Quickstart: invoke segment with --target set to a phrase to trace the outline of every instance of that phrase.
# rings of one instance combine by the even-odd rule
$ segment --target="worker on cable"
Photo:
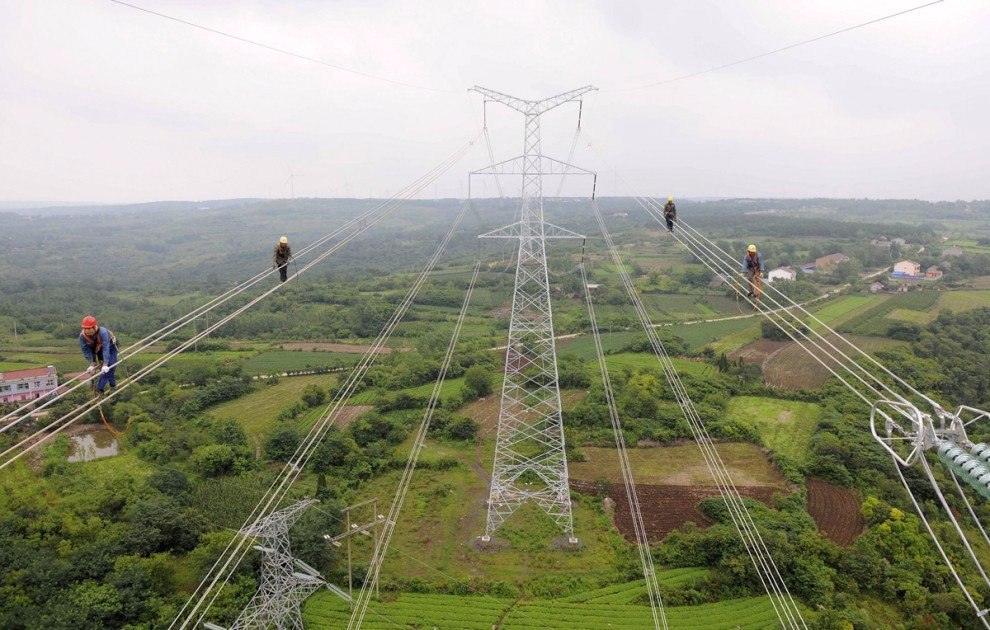
[[[283,284],[287,279],[287,269],[289,260],[292,256],[291,252],[291,248],[288,243],[287,237],[281,236],[277,245],[275,246],[273,256],[273,268],[278,267],[281,281]]]
[[[761,256],[758,252],[755,244],[750,244],[743,260],[742,271],[747,277],[749,288],[748,296],[754,298],[754,309],[758,309],[762,292],[762,276],[764,269],[764,264]]]
[[[676,207],[672,196],[669,196],[663,210],[664,217],[666,221],[668,232],[673,232],[674,221],[676,220]]]
[[[82,330],[79,338],[81,351],[83,355],[91,364],[86,370],[88,374],[93,374],[98,368],[101,373],[99,379],[94,388],[98,394],[103,394],[107,386],[116,387],[115,371],[118,360],[118,349],[116,339],[113,333],[105,327],[99,326],[94,316],[85,316],[81,323]]]

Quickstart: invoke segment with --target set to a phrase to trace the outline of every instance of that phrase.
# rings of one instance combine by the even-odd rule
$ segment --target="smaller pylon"
[[[317,590],[329,586],[316,569],[291,556],[289,530],[305,509],[318,502],[314,499],[307,499],[265,517],[240,532],[243,536],[255,538],[259,543],[253,547],[262,553],[261,573],[258,590],[229,629],[283,629],[288,628],[304,630],[300,606],[307,597]],[[207,623],[203,625],[213,630],[224,630],[221,626]],[[340,596],[339,589],[330,588]]]

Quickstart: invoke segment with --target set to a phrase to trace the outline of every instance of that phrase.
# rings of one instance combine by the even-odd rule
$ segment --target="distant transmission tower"
[[[580,96],[597,88],[587,86],[538,101],[527,101],[476,86],[471,90],[483,94],[484,100],[503,104],[525,114],[524,155],[470,173],[474,175],[522,175],[522,200],[517,222],[479,237],[518,239],[519,245],[497,436],[484,542],[527,500],[535,501],[561,528],[571,543],[575,543],[565,452],[545,245],[546,239],[565,238],[585,239],[581,235],[545,222],[543,218],[542,175],[590,174],[594,173],[542,155],[540,145],[540,115],[560,105],[580,100]]]
[[[291,556],[289,537],[289,529],[298,519],[304,510],[316,503],[316,499],[307,499],[272,514],[241,531],[242,535],[255,538],[260,542],[253,547],[262,553],[261,577],[258,590],[229,629],[304,629],[300,605],[310,594],[325,586],[345,599],[349,599],[346,593],[324,581],[316,569]],[[225,630],[220,626],[206,622],[205,627],[214,630]]]

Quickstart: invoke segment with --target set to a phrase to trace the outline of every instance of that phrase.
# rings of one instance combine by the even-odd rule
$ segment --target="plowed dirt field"
[[[865,524],[861,511],[861,503],[856,493],[852,490],[836,486],[822,480],[807,479],[808,495],[808,511],[825,537],[841,546],[848,546],[863,531]]]

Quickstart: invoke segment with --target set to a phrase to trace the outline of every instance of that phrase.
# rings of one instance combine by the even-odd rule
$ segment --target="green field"
[[[886,296],[869,295],[869,296],[851,295],[842,297],[836,300],[830,301],[820,308],[811,311],[822,323],[832,326],[865,311],[872,306],[883,300]],[[811,326],[816,328],[820,325],[813,321]]]
[[[758,320],[754,317],[743,318],[693,324],[682,324],[674,325],[665,329],[684,340],[692,351],[696,351],[711,343],[715,346],[719,345],[728,337],[736,333],[752,328]]]
[[[610,370],[627,369],[635,371],[646,369],[660,369],[661,365],[656,355],[649,353],[621,353],[606,356],[606,363]],[[704,376],[710,374],[714,371],[714,366],[703,362],[672,357],[671,360],[676,370],[682,374],[690,374],[698,376]]]
[[[238,421],[251,438],[259,438],[275,424],[278,413],[298,400],[302,391],[307,385],[314,384],[324,388],[336,381],[335,375],[307,375],[303,376],[281,378],[277,384],[272,385],[260,384],[258,390],[232,401],[221,404],[211,408],[209,413],[218,418],[229,418]]]
[[[673,485],[692,485],[709,486],[714,485],[711,474],[697,445],[693,443],[679,445],[626,449],[636,484]],[[757,445],[747,443],[729,442],[716,444],[715,448],[726,464],[737,485],[785,486],[780,474],[773,468]],[[569,462],[569,471],[572,478],[591,482],[603,479],[617,483],[622,481],[619,459],[614,448],[583,446],[581,450],[585,457],[584,461]]]
[[[856,315],[846,319],[836,326],[839,331],[867,335],[884,334],[892,320],[887,317],[892,312],[899,309],[920,312],[926,312],[934,306],[942,294],[935,291],[914,291],[903,293],[897,293],[865,310],[858,309]]]
[[[817,404],[797,401],[748,396],[733,397],[729,402],[727,413],[728,417],[753,428],[759,433],[767,447],[801,464],[806,463],[809,454],[808,445],[817,425],[821,410]]]
[[[950,309],[957,312],[990,306],[990,291],[968,290],[963,291],[954,291],[941,293],[938,303],[938,310]]]
[[[463,377],[445,380],[441,387],[440,400],[445,403],[451,399],[458,396],[462,388],[464,381]],[[383,393],[377,390],[369,389],[356,394],[349,399],[348,404],[355,405],[373,405],[382,398]],[[435,381],[418,386],[395,391],[390,393],[402,392],[425,400],[430,397],[435,386]],[[496,387],[501,387],[500,382]]]
[[[262,353],[253,356],[244,363],[243,370],[246,375],[256,375],[320,369],[355,365],[362,356],[357,354],[330,352],[291,351],[277,350]]]
[[[362,627],[388,629],[398,627],[490,630],[496,627],[510,630],[516,628],[597,628],[640,629],[654,626],[651,608],[645,605],[616,602],[572,602],[561,600],[517,600],[479,595],[471,596],[403,593],[385,602],[371,602]],[[768,597],[750,597],[694,606],[664,607],[670,628],[725,629],[760,629],[777,626],[779,622]],[[304,607],[304,622],[307,628],[338,628],[346,626],[349,615],[347,603],[328,592],[324,591],[311,596]],[[627,589],[639,595],[643,593],[642,582],[636,582]]]

